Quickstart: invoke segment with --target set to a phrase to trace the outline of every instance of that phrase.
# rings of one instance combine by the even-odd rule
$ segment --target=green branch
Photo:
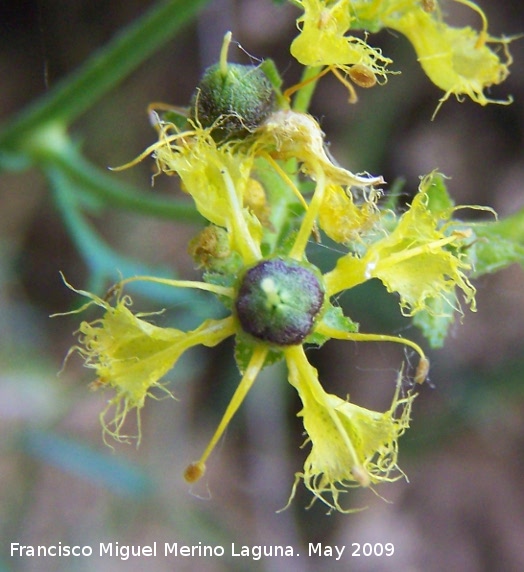
[[[203,219],[196,209],[192,201],[184,202],[174,199],[168,199],[138,191],[134,187],[118,181],[117,176],[104,173],[89,163],[71,144],[66,151],[54,154],[48,162],[53,168],[57,167],[73,181],[77,184],[78,190],[90,193],[98,198],[107,206],[135,212],[139,214],[184,222],[191,224],[203,224]]]
[[[15,118],[0,134],[0,148],[12,151],[23,149],[25,138],[46,124],[68,124],[90,107],[103,95],[118,84],[135,68],[168,40],[206,4],[209,0],[170,0],[159,5],[129,26],[109,44],[95,54],[79,69]]]

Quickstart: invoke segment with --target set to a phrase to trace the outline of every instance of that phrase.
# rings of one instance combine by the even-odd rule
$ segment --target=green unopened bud
[[[220,62],[208,68],[202,77],[192,101],[191,116],[206,128],[216,126],[213,130],[213,136],[216,141],[221,141],[233,138],[243,138],[259,126],[274,109],[275,101],[275,93],[269,80],[261,68],[256,66],[228,63],[226,58],[230,37],[229,33],[225,39]]]
[[[247,271],[241,282],[235,305],[237,316],[244,331],[261,340],[282,346],[301,344],[312,331],[315,320],[321,310],[324,299],[324,291],[318,276],[314,271],[291,259],[274,258],[259,263]]]
[[[239,268],[242,264],[242,259],[238,253],[231,249],[227,231],[220,227],[213,225],[209,225],[202,230],[197,236],[190,241],[188,251],[198,265],[207,271],[231,274],[236,274]]]

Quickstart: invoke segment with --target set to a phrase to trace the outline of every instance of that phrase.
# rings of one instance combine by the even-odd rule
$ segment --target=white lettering
[[[112,542],[105,544],[100,542],[99,549],[99,555],[102,556],[106,555],[112,557],[114,556],[119,558],[123,561],[127,561],[130,557],[149,556],[156,556],[156,541],[151,545],[139,546],[141,545],[121,545],[117,542]]]
[[[171,544],[166,542],[164,545],[164,556],[172,555],[176,557],[178,556],[189,557],[222,557],[224,554],[224,548],[219,545],[215,546],[209,545],[204,545],[200,542],[196,545],[180,545],[176,542]]]
[[[99,550],[99,555],[102,556],[107,553],[109,556],[112,556],[113,547],[113,543],[108,543],[106,546],[102,543],[100,543]]]
[[[144,546],[142,549],[142,556],[156,556],[156,541],[155,543],[154,541],[153,546]]]
[[[129,557],[130,551],[130,547],[128,546],[122,546],[120,547],[119,548],[119,556],[121,560],[126,561]]]
[[[56,545],[52,545],[48,546],[40,545],[36,547],[29,545],[22,545],[14,541],[10,546],[10,555],[13,556],[17,555],[29,557],[68,557],[72,555],[76,557],[83,556],[87,557],[92,555],[92,548],[89,546],[82,546],[76,545],[74,546],[64,545],[60,542]]]
[[[258,545],[250,547],[243,544],[240,548],[236,548],[234,543],[231,544],[231,555],[235,557],[250,557],[256,561],[261,559],[263,557],[294,556],[294,551],[292,546],[273,545],[267,546]]]
[[[336,552],[336,561],[340,560],[345,550],[345,546],[340,547],[336,546],[333,547],[328,545],[324,546],[320,543],[314,544],[309,542],[308,551],[308,555],[310,556],[314,555],[318,556],[331,557],[335,556],[334,553],[334,549]]]

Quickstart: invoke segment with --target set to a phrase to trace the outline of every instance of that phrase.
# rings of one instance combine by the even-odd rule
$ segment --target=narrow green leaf
[[[15,118],[0,134],[0,146],[11,150],[22,147],[27,136],[46,123],[59,123],[68,124],[96,102],[103,95],[122,81],[128,74],[166,42],[206,4],[210,0],[172,0],[160,3],[142,17],[126,28],[106,46],[97,52],[80,68]]]

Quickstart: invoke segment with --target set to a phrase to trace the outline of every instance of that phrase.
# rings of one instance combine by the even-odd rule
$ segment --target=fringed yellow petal
[[[272,113],[257,132],[257,144],[266,147],[273,157],[279,159],[295,159],[301,163],[303,172],[314,178],[320,168],[323,172],[328,182],[345,186],[358,186],[363,187],[384,183],[382,177],[373,177],[366,175],[357,175],[337,165],[326,150],[324,142],[324,135],[315,119],[310,115],[289,110],[283,110]]]
[[[363,259],[352,253],[349,253],[338,258],[335,268],[324,275],[324,281],[328,297],[358,285],[370,278],[366,274],[366,264]]]
[[[392,62],[389,58],[384,57],[379,50],[368,45],[366,41],[356,37],[346,35],[354,19],[352,2],[348,0],[341,0],[334,2],[326,0],[301,0],[300,4],[305,12],[296,20],[300,30],[299,36],[292,42],[290,50],[292,55],[302,64],[308,66],[329,66],[335,74],[350,91],[352,102],[356,101],[356,96],[351,85],[337,70],[346,74],[358,85],[362,87],[371,87],[377,83],[377,76],[385,80],[387,72],[385,67]]]
[[[69,352],[77,352],[84,360],[85,367],[95,370],[97,378],[92,387],[97,388],[112,389],[115,393],[101,417],[105,434],[111,435],[118,440],[125,439],[120,432],[128,413],[135,408],[138,412],[143,407],[146,397],[151,395],[151,390],[158,387],[169,393],[160,381],[187,349],[197,345],[214,346],[235,332],[233,318],[206,321],[198,328],[190,332],[185,332],[172,328],[159,327],[143,319],[144,315],[134,314],[129,308],[131,301],[130,296],[123,296],[117,300],[114,306],[96,296],[84,291],[74,290],[92,299],[82,310],[91,304],[95,304],[104,308],[104,313],[102,317],[91,322],[83,321],[80,325],[78,343]],[[112,411],[110,420],[106,422],[106,416]]]
[[[356,205],[350,192],[345,191],[340,185],[329,185],[327,189],[319,211],[319,226],[330,238],[336,242],[347,245],[352,242],[360,241],[363,234],[371,230],[379,218],[379,212],[376,206],[376,196],[367,200],[361,205]]]
[[[200,214],[213,224],[227,229],[230,233],[231,247],[241,253],[246,263],[251,263],[260,256],[259,246],[262,236],[262,227],[259,220],[244,204],[248,191],[252,184],[251,174],[254,159],[253,155],[240,152],[234,145],[226,144],[218,145],[212,136],[212,129],[197,127],[193,135],[187,138],[182,138],[173,142],[169,137],[165,139],[166,144],[155,149],[155,157],[160,170],[168,174],[176,174],[180,177],[184,191],[191,195]],[[162,131],[159,136],[162,141]]]
[[[349,61],[356,56],[352,51],[345,34],[349,30],[351,23],[348,0],[332,3],[329,8],[326,1],[312,0],[302,0],[300,4],[305,12],[296,20],[300,30],[300,34],[292,43],[290,50],[292,55],[302,64],[311,66],[322,65],[328,65],[344,63],[357,63]]]
[[[401,299],[401,308],[406,315],[412,315],[423,309],[430,311],[429,300],[442,298],[457,287],[462,290],[468,304],[475,310],[475,290],[464,273],[472,268],[457,250],[467,237],[462,233],[456,232],[446,235],[439,226],[439,220],[427,209],[427,195],[422,191],[414,199],[410,209],[401,218],[397,226],[390,236],[373,244],[368,250],[363,260],[366,266],[365,273],[367,278],[375,277],[380,279],[390,292],[397,292]],[[457,308],[448,308],[452,312]]]
[[[398,439],[409,426],[411,406],[415,396],[400,397],[402,374],[398,377],[396,389],[390,409],[383,413],[373,411],[360,407],[324,391],[318,380],[317,371],[309,364],[301,347],[293,347],[285,350],[289,373],[289,381],[297,389],[304,408],[299,414],[303,419],[311,450],[305,462],[303,472],[297,474],[290,501],[293,497],[297,484],[302,480],[307,489],[332,510],[352,512],[341,507],[340,497],[348,488],[394,481],[404,476],[397,463],[398,449]]]
[[[465,271],[472,269],[460,251],[469,235],[459,231],[445,232],[447,225],[441,225],[442,221],[427,208],[428,195],[423,190],[424,181],[419,192],[415,197],[410,208],[400,219],[394,230],[388,235],[370,245],[362,258],[358,258],[351,253],[339,259],[334,270],[325,276],[326,287],[330,295],[372,278],[379,278],[390,292],[397,292],[400,296],[401,308],[405,315],[412,315],[423,309],[431,313],[431,301],[437,299],[447,299],[447,295],[459,287],[471,309],[475,311],[475,289],[466,276]],[[450,307],[447,311],[452,312],[459,308]]]
[[[482,11],[472,2],[461,2],[475,9],[482,17],[484,28],[480,33],[470,27],[459,28],[450,26],[443,21],[439,10],[427,11],[416,5],[406,7],[405,3],[398,0],[399,9],[395,11],[395,1],[383,18],[384,25],[405,35],[412,44],[417,54],[420,63],[431,81],[445,92],[435,113],[443,102],[453,94],[459,99],[463,96],[468,96],[475,102],[483,106],[492,103],[507,104],[512,102],[511,98],[504,100],[489,99],[485,94],[485,90],[491,86],[499,84],[507,78],[512,60],[508,49],[509,39],[489,37],[486,31],[487,21]],[[491,49],[490,44],[503,46],[502,50]]]

